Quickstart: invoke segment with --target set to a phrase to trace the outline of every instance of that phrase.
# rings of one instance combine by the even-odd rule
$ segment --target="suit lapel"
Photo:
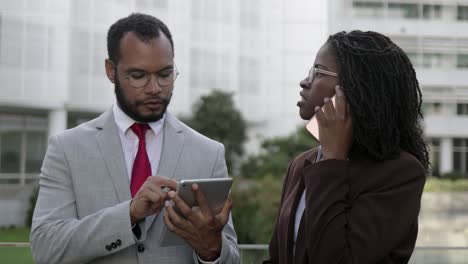
[[[183,147],[184,143],[184,135],[182,126],[178,120],[169,113],[167,111],[164,126],[163,142],[160,162],[156,175],[171,178],[176,180],[180,180],[180,176],[175,174],[175,170],[178,164],[179,159],[182,152]],[[165,225],[162,217],[158,217],[163,211],[159,214],[147,217],[146,230],[148,230],[154,222],[158,222],[156,227],[164,227]],[[159,230],[160,233],[163,230]]]
[[[175,177],[174,173],[178,163],[182,150],[184,142],[184,137],[182,128],[178,120],[175,119],[170,113],[166,113],[166,118],[164,126],[163,144],[162,148],[161,157],[158,170],[157,175],[175,179],[179,180],[177,174]]]
[[[131,199],[129,178],[128,180],[126,165],[121,142],[118,133],[118,129],[115,123],[112,111],[112,109],[105,112],[98,121],[96,127],[101,130],[96,137],[99,148],[100,149],[107,168],[114,184],[119,202],[123,202]]]

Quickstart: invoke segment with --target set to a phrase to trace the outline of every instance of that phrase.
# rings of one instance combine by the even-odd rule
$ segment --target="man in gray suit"
[[[165,24],[153,16],[133,14],[114,23],[109,30],[107,40],[109,57],[105,63],[107,77],[114,83],[117,102],[112,108],[97,118],[51,138],[41,171],[39,195],[33,218],[31,233],[32,252],[36,263],[224,263],[239,263],[237,240],[230,215],[231,203],[230,198],[219,213],[208,210],[202,191],[194,184],[193,189],[202,210],[196,211],[182,210],[183,218],[172,209],[173,204],[182,209],[187,207],[174,191],[178,180],[194,178],[213,178],[228,177],[224,156],[224,147],[194,131],[166,111],[178,72],[174,62],[174,54],[172,36]],[[185,240],[184,245],[161,248],[159,240],[165,225]]]

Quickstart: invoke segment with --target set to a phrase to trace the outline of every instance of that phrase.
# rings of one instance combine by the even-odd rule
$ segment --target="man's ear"
[[[115,83],[115,66],[113,64],[110,59],[105,59],[105,66],[106,74],[109,80],[113,83]]]

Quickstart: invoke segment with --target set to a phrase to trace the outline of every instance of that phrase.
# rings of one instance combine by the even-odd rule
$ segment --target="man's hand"
[[[318,107],[315,108],[317,120],[319,126],[320,136],[319,140],[321,144],[323,156],[323,160],[332,159],[339,159],[346,160],[352,143],[352,121],[351,116],[345,95],[341,87],[336,86],[336,107],[330,99],[331,98],[325,98],[323,108]]]
[[[232,206],[230,196],[219,213],[213,212],[209,206],[205,196],[197,184],[193,184],[192,189],[195,194],[196,199],[199,206],[199,210],[192,210],[174,191],[170,191],[168,195],[182,214],[182,217],[175,211],[172,204],[167,200],[166,207],[167,212],[164,216],[164,220],[168,228],[188,242],[191,246],[198,254],[201,259],[205,261],[213,261],[220,257],[222,242],[222,231],[229,218],[229,214]]]
[[[176,190],[177,186],[177,182],[171,179],[160,176],[150,176],[141,187],[133,199],[130,206],[130,211],[131,223],[132,225],[140,221],[149,215],[159,213],[164,205],[164,201],[168,199],[167,193],[167,189],[163,190],[166,186],[170,190]]]

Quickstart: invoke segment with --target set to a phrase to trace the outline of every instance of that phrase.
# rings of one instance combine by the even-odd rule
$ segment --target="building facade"
[[[215,89],[232,92],[236,105],[247,119],[249,126],[249,142],[246,147],[249,152],[255,152],[261,139],[291,133],[300,123],[296,103],[299,99],[299,81],[306,76],[316,52],[326,37],[327,4],[304,0],[292,1],[280,0],[258,1],[243,0],[233,1],[203,0],[199,1],[170,0],[22,0],[16,1],[0,0],[0,133],[0,226],[23,225],[32,190],[36,185],[44,153],[50,136],[93,118],[108,109],[114,102],[113,86],[107,79],[104,69],[104,61],[107,57],[106,44],[106,34],[110,25],[120,18],[134,12],[142,12],[152,14],[165,22],[172,32],[175,45],[175,61],[180,73],[175,85],[174,95],[169,110],[179,116],[189,116],[193,103],[201,96]]]
[[[468,172],[468,23],[468,0],[358,0],[331,1],[328,18],[329,32],[333,33],[339,31],[356,29],[377,31],[388,36],[407,53],[414,65],[423,95],[424,132],[431,149],[432,174],[437,175],[453,172],[459,172],[464,174]]]

